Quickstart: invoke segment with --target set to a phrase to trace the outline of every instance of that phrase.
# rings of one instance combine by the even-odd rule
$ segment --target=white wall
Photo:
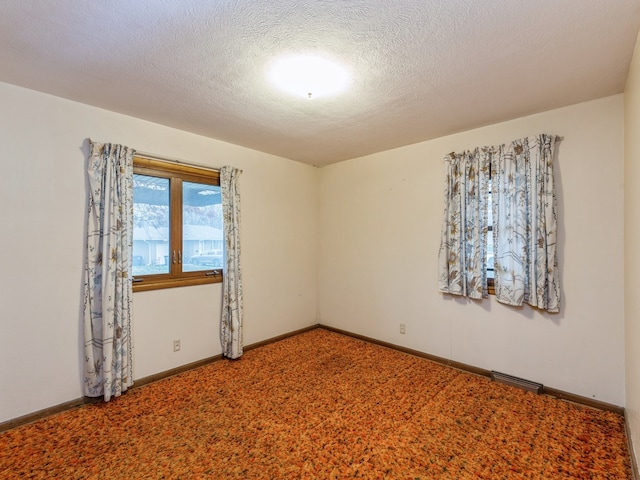
[[[640,443],[640,294],[640,253],[637,248],[640,243],[640,68],[640,36],[638,38],[625,90],[625,211],[625,337],[626,345],[626,410],[636,457]]]
[[[623,164],[623,96],[617,95],[328,166],[320,170],[320,194],[318,300],[320,323],[486,369],[500,371],[542,383],[548,386],[620,406],[624,405]],[[442,220],[444,171],[441,158],[449,152],[502,143],[538,133],[560,134],[556,168],[559,210],[559,259],[563,292],[561,313],[548,315],[527,306],[518,309],[497,303],[493,297],[476,303],[438,293],[437,260]],[[399,334],[399,323],[406,323],[406,335]]]
[[[0,83],[0,157],[2,164],[0,199],[2,271],[0,285],[0,422],[81,397],[81,321],[85,216],[87,194],[85,175],[87,137],[103,142],[121,143],[143,151],[214,166],[229,164],[241,168],[242,219],[245,308],[245,344],[250,344],[316,323],[316,259],[317,169],[303,164],[10,85]],[[134,358],[135,378],[140,378],[220,353],[219,338],[220,284],[134,293]],[[172,339],[182,339],[182,351],[173,354]]]
[[[127,144],[140,150],[214,166],[229,164],[242,168],[243,254],[245,289],[245,344],[250,344],[318,322],[484,368],[499,370],[577,394],[620,405],[625,405],[623,222],[623,95],[618,95],[317,169],[281,158],[5,84],[0,84],[0,153],[3,187],[0,192],[2,274],[0,285],[0,422],[81,397],[81,312],[86,195],[85,164],[87,139]],[[443,154],[503,142],[542,132],[561,135],[556,168],[561,222],[559,252],[563,290],[563,307],[558,315],[543,314],[529,307],[517,309],[498,304],[493,298],[476,303],[444,296],[437,292],[437,258],[442,210]],[[220,285],[207,285],[134,294],[135,378],[140,378],[219,353]],[[627,271],[627,404],[635,431],[639,433],[640,355],[633,345],[639,341],[635,287],[640,282]],[[632,252],[630,226],[640,234],[640,223],[629,207],[639,201],[627,187],[627,248],[627,262],[640,263],[640,256]],[[627,133],[627,183],[640,183],[640,168],[630,148],[640,151],[640,142],[631,142]],[[630,100],[640,81],[631,81],[625,99],[629,113]],[[182,339],[182,352],[172,353],[172,339]],[[640,113],[628,120],[627,131],[640,121]],[[407,335],[399,334],[399,323],[406,323]]]

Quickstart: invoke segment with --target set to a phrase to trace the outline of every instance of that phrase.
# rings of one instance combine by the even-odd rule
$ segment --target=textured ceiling
[[[640,23],[639,0],[259,0],[55,0],[2,0],[0,7],[0,80],[300,161],[320,166],[550,109],[622,92]],[[289,96],[273,86],[268,79],[268,68],[277,57],[292,53],[311,53],[336,61],[348,69],[353,78],[349,89],[338,97],[309,99]]]

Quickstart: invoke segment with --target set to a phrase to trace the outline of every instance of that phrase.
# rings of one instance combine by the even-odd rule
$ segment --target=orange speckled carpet
[[[631,474],[623,418],[616,414],[582,407],[545,396],[535,395],[399,352],[324,330],[316,329],[248,352],[238,361],[220,361],[131,391],[107,404],[88,405],[0,434],[0,479],[27,478],[86,479],[413,479],[631,479]]]

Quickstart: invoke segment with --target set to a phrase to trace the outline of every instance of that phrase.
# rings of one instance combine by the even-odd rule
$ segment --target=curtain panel
[[[132,283],[131,267],[133,227],[133,150],[124,146],[91,142],[87,169],[89,192],[84,297],[84,395],[91,397],[103,396],[106,402],[114,396],[118,396],[133,384],[131,332],[131,317]]]
[[[238,180],[242,171],[236,168],[225,166],[220,169],[220,180],[224,226],[225,248],[225,255],[223,285],[223,295],[221,325],[220,335],[223,355],[228,358],[233,359],[239,358],[243,353],[243,296],[241,266],[240,225],[240,194],[238,186]]]
[[[495,258],[495,292],[497,300],[502,303],[519,306],[524,303],[551,312],[559,312],[560,292],[556,245],[557,235],[557,202],[554,183],[553,164],[556,136],[538,135],[515,141],[499,147],[499,153],[492,163],[493,230]]]
[[[441,292],[466,296],[477,299],[487,296],[486,259],[487,250],[489,186],[491,186],[492,226],[494,253],[494,280],[496,299],[502,303],[518,306],[526,303],[549,312],[559,312],[560,290],[556,247],[557,229],[557,204],[553,174],[553,164],[556,136],[542,134],[495,147],[484,147],[458,154],[452,153],[444,157],[445,169],[444,210],[439,257],[439,288]]]
[[[444,215],[439,256],[439,288],[441,292],[466,296],[477,299],[487,296],[487,280],[485,263],[487,244],[486,240],[487,232],[489,171],[492,154],[491,149],[479,148],[469,151],[458,154],[452,153],[444,157],[445,173],[444,196]]]

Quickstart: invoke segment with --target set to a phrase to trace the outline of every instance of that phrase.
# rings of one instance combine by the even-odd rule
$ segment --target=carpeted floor
[[[297,336],[247,352],[239,361],[222,361],[131,391],[107,404],[88,405],[0,434],[0,479],[27,478],[84,479],[340,479],[631,479],[623,418],[613,413],[600,411],[526,392],[402,353],[317,328]]]

